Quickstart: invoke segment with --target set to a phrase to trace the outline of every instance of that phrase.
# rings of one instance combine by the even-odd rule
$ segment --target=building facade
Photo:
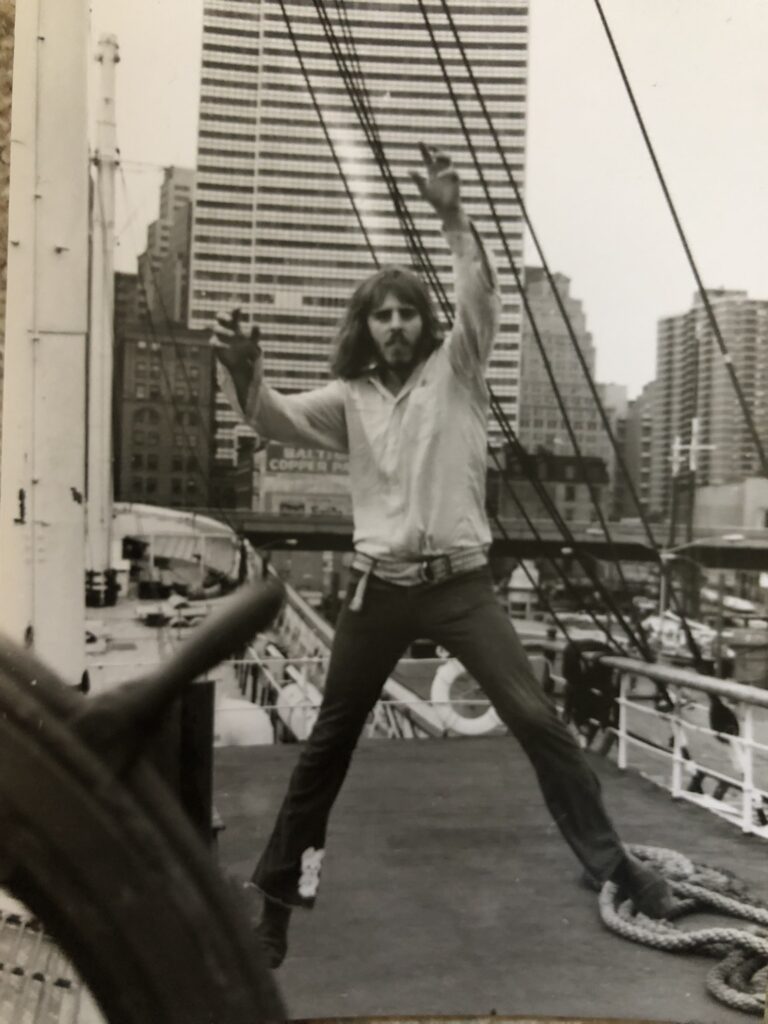
[[[553,501],[566,523],[589,524],[597,521],[597,515],[590,491],[594,492],[599,508],[607,514],[610,501],[610,480],[604,459],[594,456],[557,455],[546,451],[530,454],[524,461],[508,447],[504,453],[505,472],[512,489],[504,485],[496,468],[489,466],[487,485],[487,505],[489,511],[504,520],[521,520],[518,502],[530,518],[542,525],[551,523],[551,517],[533,481],[536,480]]]
[[[623,433],[623,453],[625,464],[644,514],[650,511],[652,442],[655,381],[646,384],[639,396],[628,404]],[[625,480],[617,487],[616,500],[619,518],[633,518],[638,516],[638,511]]]
[[[373,259],[345,188],[345,179],[376,255],[381,262],[411,262],[392,202],[348,96],[311,0],[287,2],[286,9],[332,144],[332,152],[306,86],[277,0],[205,0],[189,325],[206,328],[219,312],[240,305],[250,322],[259,324],[269,381],[286,393],[314,387],[327,380],[330,338],[353,287],[372,270]],[[464,178],[466,205],[493,250],[501,251],[498,238],[416,0],[398,3],[394,19],[392,6],[371,0],[357,0],[333,7],[337,35],[354,42],[380,144],[443,283],[450,285],[450,259],[435,223],[406,174],[419,163],[419,140],[450,150]],[[454,5],[454,18],[509,164],[522,189],[524,170],[528,16],[527,1],[490,0],[478,5]],[[522,252],[522,221],[502,165],[463,70],[459,51],[438,3],[425,4],[455,85],[511,250],[518,263]],[[520,306],[510,267],[498,256],[504,300],[501,334],[487,375],[508,417],[516,426],[520,343]],[[217,404],[216,456],[236,461],[234,417],[223,402]]]
[[[656,385],[653,408],[651,501],[655,511],[668,512],[672,496],[672,455],[676,437],[685,448],[698,436],[695,484],[702,486],[737,482],[760,472],[759,454],[746,426],[727,368],[699,295],[695,297],[690,311],[662,319],[658,324]],[[768,301],[750,299],[744,291],[710,290],[707,294],[764,447],[768,447]],[[681,466],[681,477],[688,472]]]
[[[211,351],[206,334],[181,328],[166,332],[150,326],[149,321],[140,319],[115,323],[115,378],[113,403],[115,420],[115,496],[118,500],[174,507],[209,508],[210,502],[213,367]]]
[[[577,441],[583,453],[607,459],[609,446],[596,406],[567,329],[543,269],[538,267],[526,267],[525,274],[526,297],[544,350],[550,363]],[[526,449],[532,452],[541,449],[560,455],[572,455],[574,451],[529,318],[524,314],[522,329],[519,418],[518,437]],[[553,273],[553,277],[585,361],[593,378],[595,371],[595,349],[581,301],[570,294],[570,279],[562,273]]]

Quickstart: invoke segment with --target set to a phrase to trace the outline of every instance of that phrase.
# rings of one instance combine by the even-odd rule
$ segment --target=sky
[[[549,267],[571,278],[571,293],[582,301],[597,350],[597,379],[625,384],[632,398],[654,374],[657,319],[689,309],[696,286],[592,0],[530,0],[530,51],[525,205]],[[601,0],[704,285],[746,290],[753,298],[768,299],[768,4],[761,0]],[[120,45],[116,110],[124,176],[118,184],[118,269],[135,271],[135,257],[144,246],[146,226],[156,215],[163,165],[195,165],[202,0],[92,0],[93,44],[102,32],[114,32]],[[526,261],[540,262],[530,238],[526,242]]]

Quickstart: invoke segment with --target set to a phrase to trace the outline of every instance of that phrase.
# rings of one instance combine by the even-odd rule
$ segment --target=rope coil
[[[706,987],[710,994],[721,1003],[754,1016],[762,1016],[766,1006],[766,985],[768,981],[768,907],[748,895],[745,886],[729,873],[693,861],[675,850],[634,844],[628,848],[639,859],[651,863],[664,874],[678,900],[675,921],[691,913],[708,910],[749,922],[749,927],[720,926],[688,930],[681,929],[669,920],[653,920],[641,914],[635,914],[631,901],[621,899],[617,884],[605,882],[599,897],[600,914],[605,926],[623,938],[663,951],[675,953],[697,953],[718,958],[719,962],[707,972]]]

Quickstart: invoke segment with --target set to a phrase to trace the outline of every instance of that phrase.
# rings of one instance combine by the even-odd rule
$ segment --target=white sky
[[[571,277],[573,294],[581,299],[598,349],[598,379],[626,384],[632,396],[654,375],[656,319],[688,309],[695,286],[601,26],[593,0],[530,0],[530,59],[526,202],[549,266]],[[761,0],[605,0],[603,5],[705,285],[743,289],[756,298],[768,298],[768,2]],[[115,32],[119,42],[117,121],[127,189],[118,186],[118,269],[135,270],[135,255],[143,248],[146,224],[156,216],[162,165],[195,166],[202,0],[92,0],[94,40],[104,31]],[[527,259],[537,262],[531,245]]]

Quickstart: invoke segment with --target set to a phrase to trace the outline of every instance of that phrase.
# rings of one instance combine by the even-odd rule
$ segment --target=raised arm
[[[342,382],[337,380],[319,388],[297,394],[283,395],[263,382],[263,356],[258,341],[258,329],[254,328],[248,338],[241,331],[237,310],[231,318],[220,316],[211,339],[217,363],[217,380],[230,405],[240,418],[265,438],[286,443],[303,443],[345,453],[348,449],[343,388]]]
[[[476,229],[464,211],[461,200],[459,178],[449,156],[420,143],[426,174],[411,174],[422,196],[433,208],[440,218],[445,237],[453,256],[455,299],[455,314],[453,327],[446,343],[450,360],[455,372],[466,379],[482,378],[498,329],[501,305],[497,276],[492,259],[483,244]]]

